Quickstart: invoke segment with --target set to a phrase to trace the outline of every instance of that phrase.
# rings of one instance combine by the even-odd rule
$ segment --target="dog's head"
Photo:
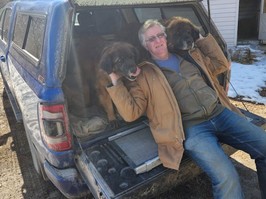
[[[199,37],[199,28],[193,24],[190,20],[182,17],[173,17],[166,21],[165,26],[166,26],[167,40],[169,51],[174,52],[181,50],[188,50],[194,47],[194,43]]]
[[[109,74],[113,72],[122,76],[130,80],[130,81],[134,81],[136,78],[140,71],[140,70],[137,66],[137,65],[139,58],[139,54],[137,49],[132,45],[128,43],[124,42],[114,42],[104,48],[100,61],[100,67]]]

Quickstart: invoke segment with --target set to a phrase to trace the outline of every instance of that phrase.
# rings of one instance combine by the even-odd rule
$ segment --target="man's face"
[[[146,44],[146,48],[151,54],[154,59],[164,60],[168,58],[168,53],[166,37],[165,33],[162,30],[160,26],[156,25],[147,30],[144,34],[144,36]]]

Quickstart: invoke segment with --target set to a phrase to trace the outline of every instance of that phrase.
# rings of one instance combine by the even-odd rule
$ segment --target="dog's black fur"
[[[190,49],[194,47],[195,42],[199,37],[199,35],[200,31],[198,27],[192,23],[189,19],[181,17],[173,17],[168,20],[165,23],[167,38],[167,42],[168,48],[170,52],[174,52],[185,51]]]

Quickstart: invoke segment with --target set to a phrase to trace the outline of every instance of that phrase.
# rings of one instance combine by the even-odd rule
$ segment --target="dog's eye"
[[[117,58],[116,60],[115,58],[115,63],[117,64],[121,64],[122,63],[122,59],[121,58]]]

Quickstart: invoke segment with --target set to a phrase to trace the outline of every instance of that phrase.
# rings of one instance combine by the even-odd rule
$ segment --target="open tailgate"
[[[161,163],[158,157],[157,146],[153,138],[148,125],[144,122],[141,123],[132,127],[129,126],[106,138],[89,145],[90,146],[83,146],[80,144],[79,152],[76,156],[76,165],[95,198],[137,198],[133,195],[137,193],[138,197],[144,196],[138,193],[141,190],[147,193],[153,189],[147,187],[152,185],[152,183],[157,181],[157,186],[167,186],[163,183],[174,184],[186,181],[195,174],[201,172],[186,155],[183,158],[179,172],[164,168]],[[266,120],[263,118],[249,112],[242,110],[241,111],[245,114],[249,121],[266,129]],[[236,150],[226,145],[222,145],[228,156],[236,151]],[[168,180],[174,176],[174,180]],[[142,188],[146,186],[146,190]]]

